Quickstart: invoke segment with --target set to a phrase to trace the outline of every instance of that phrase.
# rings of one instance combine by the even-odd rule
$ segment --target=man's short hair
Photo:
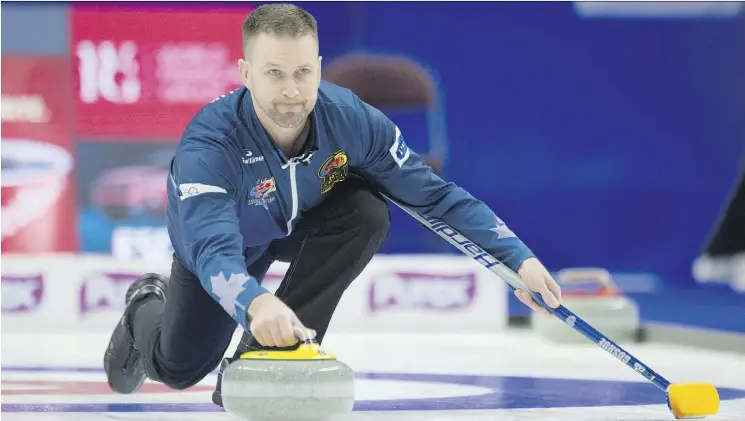
[[[291,4],[267,4],[258,7],[248,15],[242,26],[242,34],[244,53],[246,52],[248,41],[262,33],[278,36],[286,36],[299,37],[307,35],[313,35],[317,40],[318,36],[317,21],[311,14],[301,8]]]

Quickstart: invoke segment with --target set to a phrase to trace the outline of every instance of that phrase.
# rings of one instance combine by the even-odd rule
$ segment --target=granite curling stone
[[[635,302],[629,298],[621,294],[611,275],[607,270],[600,268],[568,268],[558,272],[556,276],[557,283],[563,288],[568,287],[562,291],[562,304],[571,309],[580,317],[617,342],[637,342],[641,325],[639,311]],[[586,338],[580,333],[566,326],[557,318],[532,315],[533,328],[538,335],[546,339],[556,342],[577,344],[586,343]]]
[[[352,412],[355,399],[354,371],[334,356],[322,350],[317,342],[311,338],[302,341],[296,350],[260,350],[247,352],[226,367],[222,381],[222,395],[224,410],[248,421],[329,421]]]

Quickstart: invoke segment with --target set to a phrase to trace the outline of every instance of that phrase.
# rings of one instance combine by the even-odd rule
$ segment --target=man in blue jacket
[[[168,228],[175,253],[169,280],[155,274],[145,274],[127,290],[125,311],[113,334],[103,361],[110,387],[120,393],[135,393],[147,377],[179,390],[193,386],[221,363],[237,325],[245,331],[236,356],[253,347],[290,347],[308,335],[321,342],[343,292],[371,260],[388,233],[390,213],[379,192],[388,194],[427,216],[441,218],[513,269],[553,307],[559,306],[560,288],[531,252],[486,205],[455,185],[441,180],[405,142],[402,132],[386,116],[345,89],[322,81],[316,21],[311,15],[296,6],[275,4],[258,7],[243,24],[244,57],[238,64],[245,86],[206,104],[186,128],[170,169],[167,212]],[[275,259],[291,265],[275,296],[260,285],[264,275]],[[517,296],[534,310],[542,311],[527,293]],[[220,406],[219,381],[212,400]]]

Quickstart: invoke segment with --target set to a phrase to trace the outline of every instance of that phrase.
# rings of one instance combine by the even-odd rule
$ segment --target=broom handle
[[[539,295],[528,288],[517,274],[494,257],[456,230],[438,218],[427,217],[384,195],[390,201],[419,221],[423,225],[478,262],[497,275],[514,290],[518,289],[529,292],[537,303],[570,327],[579,332],[602,349],[634,370],[662,390],[666,392],[670,382],[654,371],[627,351],[586,322],[563,305],[554,309],[547,305]]]

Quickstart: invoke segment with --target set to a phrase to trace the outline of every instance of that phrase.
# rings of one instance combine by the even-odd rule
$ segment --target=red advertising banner
[[[230,10],[198,10],[182,8],[159,8],[148,6],[94,7],[76,3],[72,9],[72,48],[77,110],[77,135],[102,139],[127,137],[146,141],[156,138],[179,138],[187,124],[201,107],[216,98],[242,85],[236,61],[242,56],[241,25],[254,6],[235,7]]]
[[[72,151],[72,114],[73,92],[70,86],[71,73],[69,61],[65,58],[7,56],[2,55],[2,138],[0,147],[2,152],[2,253],[21,253],[63,252],[75,250],[77,242],[74,209],[75,201],[73,183],[74,161]]]

